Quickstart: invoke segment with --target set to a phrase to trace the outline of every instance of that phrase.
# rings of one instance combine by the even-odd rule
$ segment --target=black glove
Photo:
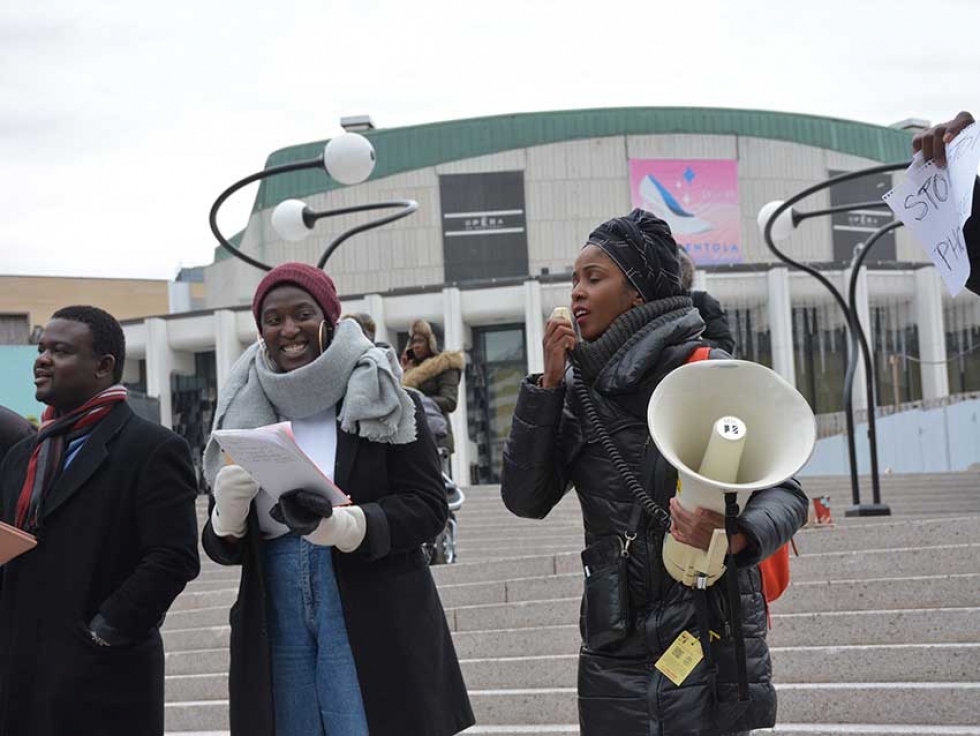
[[[329,500],[317,493],[303,489],[296,489],[283,493],[280,497],[279,501],[270,511],[270,516],[276,521],[287,526],[291,531],[300,536],[305,536],[315,531],[322,519],[332,516],[333,507]]]
[[[108,647],[125,646],[132,643],[132,639],[113,627],[101,613],[97,613],[96,615],[88,625],[89,633],[93,642],[101,646]]]

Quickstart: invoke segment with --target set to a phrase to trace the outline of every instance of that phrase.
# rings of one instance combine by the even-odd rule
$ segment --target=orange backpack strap
[[[691,363],[709,359],[711,348],[708,346],[703,346],[695,349],[693,353],[687,359],[686,363]]]

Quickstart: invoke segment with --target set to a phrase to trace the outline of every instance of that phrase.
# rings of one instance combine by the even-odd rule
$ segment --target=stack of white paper
[[[970,267],[963,235],[963,226],[971,214],[973,190],[980,162],[980,127],[975,123],[961,131],[946,147],[947,167],[941,168],[931,161],[924,162],[920,153],[916,154],[903,182],[884,195],[883,199],[928,253],[953,296],[963,289],[970,275]]]
[[[350,504],[350,498],[340,490],[302,450],[295,441],[290,422],[284,422],[254,429],[238,430],[217,430],[212,434],[225,452],[251,475],[268,494],[277,499],[282,493],[299,488],[321,493],[335,506]]]

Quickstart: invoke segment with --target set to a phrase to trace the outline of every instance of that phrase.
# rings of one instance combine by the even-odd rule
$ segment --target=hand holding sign
[[[969,113],[961,113],[953,122],[931,129],[913,141],[915,156],[903,182],[882,197],[896,215],[926,249],[953,295],[959,294],[970,275],[970,266],[963,234],[963,226],[971,214],[973,188],[980,162],[980,130]]]

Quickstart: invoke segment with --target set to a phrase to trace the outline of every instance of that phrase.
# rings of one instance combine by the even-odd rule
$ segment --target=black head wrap
[[[667,223],[644,210],[637,208],[625,217],[614,218],[597,227],[590,235],[587,244],[595,245],[606,253],[617,265],[646,302],[687,293],[681,284],[678,248]]]

